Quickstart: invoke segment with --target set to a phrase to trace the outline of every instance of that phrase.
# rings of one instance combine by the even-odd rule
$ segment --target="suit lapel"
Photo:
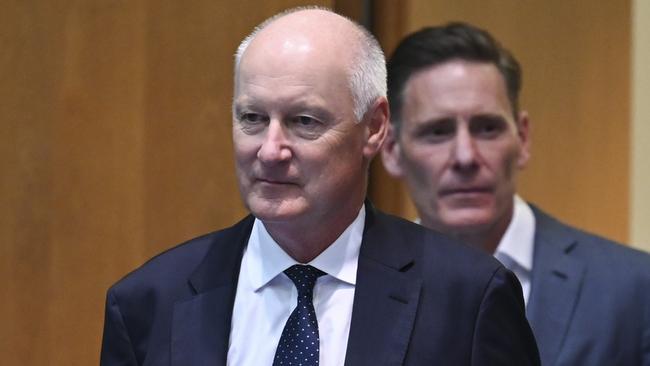
[[[550,217],[533,207],[536,219],[535,248],[530,301],[527,310],[527,315],[537,341],[542,363],[552,365],[562,345],[573,316],[575,307],[579,297],[585,270],[585,265],[571,254],[578,244],[576,240],[564,226]]]
[[[366,223],[359,261],[352,317],[345,364],[349,366],[376,365],[389,364],[394,365],[403,363],[416,315],[422,281],[413,271],[409,271],[415,257],[412,246],[398,246],[393,244],[399,242],[398,234],[389,230],[390,225],[377,224],[376,220],[381,220],[381,214],[376,214],[367,201]]]
[[[172,329],[172,365],[176,366],[187,365],[213,365],[217,366],[226,365],[226,360],[228,348],[228,342],[230,327],[230,319],[232,307],[229,301],[234,286],[224,286],[196,296],[190,300],[175,305]]]
[[[254,219],[250,216],[218,235],[202,262],[190,277],[189,282],[196,294],[188,300],[175,303],[172,325],[171,365],[175,366],[194,365],[201,365],[222,366],[226,364],[232,312],[242,254],[250,233]]]

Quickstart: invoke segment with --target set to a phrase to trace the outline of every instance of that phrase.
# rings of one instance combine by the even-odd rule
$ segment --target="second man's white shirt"
[[[527,203],[516,194],[513,199],[514,201],[514,208],[511,221],[496,250],[494,256],[502,262],[502,264],[512,271],[516,276],[521,284],[524,300],[527,305],[531,290],[531,285],[534,250],[534,241],[536,221],[533,211]]]

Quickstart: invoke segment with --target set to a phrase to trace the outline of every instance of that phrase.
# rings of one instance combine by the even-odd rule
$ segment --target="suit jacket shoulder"
[[[214,315],[224,322],[229,322],[242,252],[249,235],[254,219],[250,216],[231,227],[205,235],[185,242],[154,257],[119,281],[108,290],[101,360],[101,365],[169,365],[170,347],[173,337],[169,330],[174,327],[175,309],[202,292],[208,293],[213,289],[221,289],[222,313]]]
[[[650,365],[650,255],[601,237],[564,224],[533,206],[536,222],[535,246],[530,300],[528,306],[528,315],[537,339],[543,364],[552,365],[587,364],[592,365],[608,365],[619,364]]]
[[[521,289],[515,277],[487,253],[410,222],[374,211],[369,207],[359,261],[355,298],[346,365],[428,365],[433,364],[466,365],[538,365],[535,342],[525,317]]]

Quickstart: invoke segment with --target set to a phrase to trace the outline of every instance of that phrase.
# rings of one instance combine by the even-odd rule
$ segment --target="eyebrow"
[[[423,126],[428,126],[436,124],[441,123],[457,122],[457,117],[453,116],[443,116],[441,117],[436,117],[432,118],[422,121],[416,121],[417,124]],[[507,119],[500,114],[496,113],[481,113],[470,116],[469,121],[470,122],[477,120],[483,120],[485,119],[505,121]]]
[[[334,119],[335,115],[326,108],[317,104],[300,99],[281,104],[281,113],[288,115],[294,115],[306,113],[314,115],[316,117],[323,119]],[[264,105],[264,102],[260,101],[253,97],[245,97],[242,101],[233,101],[233,110],[235,114],[239,114],[244,110],[249,109],[252,111],[264,110],[264,107],[261,108],[257,106]]]
[[[443,123],[456,122],[457,118],[456,117],[448,116],[444,116],[442,117],[438,117],[432,118],[419,122],[416,121],[417,125],[420,126],[424,127],[431,126],[436,124]]]
[[[233,105],[233,112],[235,115],[239,115],[244,109],[250,109],[244,104],[234,102]]]
[[[478,119],[479,120],[488,119],[493,120],[506,121],[506,118],[499,114],[491,113],[484,113],[480,114],[472,115],[469,121],[471,122]]]
[[[291,106],[286,109],[287,113],[292,115],[306,113],[312,114],[316,117],[323,118],[332,119],[335,117],[333,113],[328,110],[328,109],[321,106],[307,103],[300,103]]]

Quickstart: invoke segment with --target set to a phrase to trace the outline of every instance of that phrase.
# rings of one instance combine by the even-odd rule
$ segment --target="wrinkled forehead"
[[[233,106],[252,105],[259,107],[279,107],[288,108],[292,106],[310,104],[321,104],[328,105],[342,99],[348,100],[341,105],[347,105],[352,98],[347,70],[334,58],[314,56],[313,52],[300,50],[291,50],[270,54],[253,50],[241,64],[239,73],[236,80]]]

